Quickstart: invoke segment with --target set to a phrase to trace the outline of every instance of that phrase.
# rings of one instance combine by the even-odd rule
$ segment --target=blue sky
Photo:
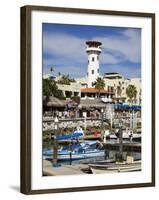
[[[42,27],[43,31],[43,74],[50,73],[50,67],[54,67],[54,74],[56,75],[60,72],[67,75],[68,74],[72,77],[82,77],[86,76],[87,68],[87,55],[85,51],[86,46],[85,42],[88,40],[97,40],[102,42],[102,52],[100,56],[100,73],[101,75],[107,72],[117,72],[123,75],[128,78],[137,77],[141,77],[141,29],[133,28],[129,28],[98,26],[72,25],[60,24],[44,23]]]

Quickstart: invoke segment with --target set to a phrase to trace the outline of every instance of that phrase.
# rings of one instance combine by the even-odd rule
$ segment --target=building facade
[[[118,101],[120,103],[129,103],[129,99],[126,93],[126,90],[129,85],[134,85],[137,91],[136,97],[133,103],[134,104],[142,105],[141,104],[141,78],[133,78],[129,79],[125,78],[121,75],[118,73],[112,72],[114,73],[105,73],[103,77],[103,78],[105,82],[105,89],[109,91],[114,91],[114,97],[113,95],[114,100]]]
[[[99,56],[101,53],[101,47],[102,43],[97,41],[87,41],[86,43],[87,47],[86,48],[86,52],[88,55],[88,60],[87,73],[86,77],[76,78],[75,81],[69,83],[71,84],[62,84],[58,83],[58,82],[61,77],[62,76],[55,77],[49,74],[50,75],[43,75],[43,78],[48,78],[56,81],[57,83],[58,89],[62,91],[65,98],[66,97],[80,96],[83,99],[87,99],[105,98],[106,101],[110,100],[115,103],[123,103],[127,104],[130,103],[130,99],[128,97],[126,93],[127,87],[130,85],[134,85],[137,91],[136,98],[134,98],[133,103],[134,104],[141,105],[141,97],[142,93],[141,88],[141,78],[133,78],[129,79],[125,78],[121,74],[114,72],[109,73],[105,73],[102,77],[99,72],[100,68],[99,61]],[[104,80],[105,84],[105,87],[101,90],[100,91],[95,88],[94,84],[96,81],[98,77],[100,77]]]

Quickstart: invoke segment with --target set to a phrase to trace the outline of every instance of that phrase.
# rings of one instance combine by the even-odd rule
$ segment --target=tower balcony
[[[101,53],[101,51],[102,51],[100,47],[87,47],[86,50],[87,53],[92,52],[97,53]]]

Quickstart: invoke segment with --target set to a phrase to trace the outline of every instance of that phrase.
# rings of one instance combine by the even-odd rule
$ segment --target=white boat
[[[122,138],[125,139],[133,139],[131,140],[136,139],[141,139],[141,134],[137,133],[133,133],[132,131],[123,131],[123,133]],[[117,139],[118,138],[116,134],[114,133],[113,135],[112,132],[109,136],[110,139]]]
[[[110,173],[114,173],[129,172],[140,171],[141,169],[141,161],[135,161],[132,163],[115,163],[101,164],[103,163],[99,164],[88,164],[88,165],[90,168],[93,174]]]

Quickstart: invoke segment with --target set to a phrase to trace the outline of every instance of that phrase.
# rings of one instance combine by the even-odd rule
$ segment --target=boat
[[[104,156],[104,150],[101,150],[95,149],[93,150],[80,151],[76,151],[72,150],[74,151],[65,150],[59,151],[57,156],[57,160],[62,161],[71,161],[69,160],[73,161],[76,160],[86,159],[102,156]],[[44,159],[51,160],[53,159],[53,150],[51,154],[44,153],[43,156]]]
[[[80,137],[83,137],[84,135],[84,131],[78,127],[77,130],[70,134],[66,135],[57,136],[55,137],[54,135],[54,139],[59,140],[66,140],[70,139],[71,140],[76,139]]]
[[[137,133],[133,133],[133,131],[129,130],[130,131],[125,130],[127,131],[123,131],[122,139],[123,137],[123,139],[132,140],[140,140],[141,138],[141,134]],[[117,139],[118,137],[117,131],[116,133],[111,133],[107,136],[111,139]]]
[[[87,159],[102,156],[104,156],[105,152],[100,146],[100,142],[98,141],[82,141],[84,142],[80,142],[71,144],[71,148],[65,148],[65,147],[58,149],[57,158],[58,161],[72,161],[76,160]],[[43,158],[48,160],[52,160],[53,158],[53,149],[49,149],[51,150],[47,150],[43,151]]]
[[[89,162],[91,161],[87,162],[83,162],[83,164],[90,164],[88,165],[94,164],[98,165],[102,164],[102,165],[110,163],[114,163],[117,161],[113,158],[108,158],[110,159],[102,160],[95,161]]]
[[[141,161],[135,161],[131,163],[124,162],[116,163],[118,162],[114,163],[102,163],[88,164],[88,165],[91,170],[93,174],[110,173],[114,173],[129,172],[140,171],[141,169]]]

